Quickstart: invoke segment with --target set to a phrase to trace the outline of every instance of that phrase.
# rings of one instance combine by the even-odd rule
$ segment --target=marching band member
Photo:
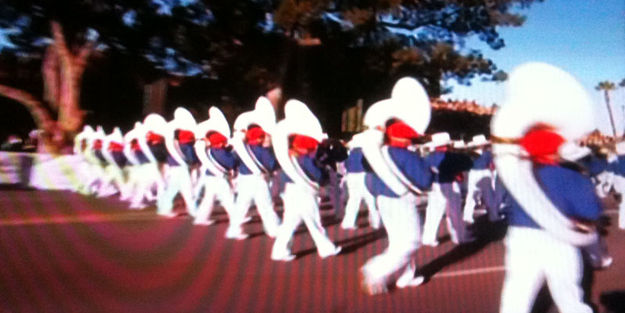
[[[123,153],[127,161],[126,168],[127,178],[126,185],[130,193],[131,209],[145,208],[145,205],[141,203],[143,196],[140,202],[138,203],[134,201],[138,194],[138,187],[141,177],[139,168],[141,163],[132,151],[133,143],[137,145],[135,135],[139,122],[135,122],[135,127],[123,135]]]
[[[93,183],[98,183],[96,194],[98,198],[109,196],[115,193],[114,189],[109,186],[104,184],[105,178],[105,169],[107,162],[102,152],[103,147],[104,143],[104,137],[106,136],[102,127],[98,125],[95,132],[90,136],[90,140],[88,144],[88,148],[91,153],[95,162],[93,166],[98,168],[99,177]]]
[[[315,154],[315,158],[318,165],[324,169],[323,171],[328,174],[328,179],[325,185],[320,190],[320,199],[325,201],[319,203],[331,206],[335,214],[336,220],[341,219],[344,215],[344,204],[341,195],[341,177],[339,174],[339,165],[345,161],[348,156],[347,149],[344,144],[344,143],[339,140],[330,138],[324,132],[324,139],[319,144]]]
[[[91,126],[85,125],[82,131],[75,136],[74,141],[74,149],[73,147],[74,154],[82,156],[84,161],[81,164],[81,172],[86,177],[86,181],[80,180],[81,184],[77,187],[77,192],[85,195],[89,195],[94,193],[97,189],[92,189],[96,183],[102,176],[102,169],[97,158],[93,155],[91,150],[89,147],[95,132]]]
[[[357,216],[359,211],[361,202],[364,200],[368,208],[369,215],[368,216],[370,226],[375,229],[380,228],[380,218],[373,195],[368,191],[365,182],[365,175],[364,156],[361,148],[364,139],[362,134],[355,134],[348,144],[349,150],[349,154],[345,164],[346,173],[345,178],[346,184],[348,191],[348,200],[345,209],[345,214],[341,223],[342,229],[355,229]]]
[[[471,160],[464,154],[455,153],[448,150],[453,144],[448,133],[437,133],[432,135],[432,140],[429,144],[430,148],[434,150],[426,158],[427,162],[434,173],[432,188],[428,195],[428,199],[422,241],[423,245],[433,246],[437,246],[439,243],[437,239],[438,229],[443,216],[446,214],[446,220],[447,228],[453,243],[458,244],[469,242],[474,240],[467,227],[462,220],[462,199],[460,187],[460,175],[471,166]]]
[[[179,192],[182,196],[189,216],[196,216],[196,203],[193,196],[190,170],[198,161],[193,147],[195,142],[194,130],[196,126],[195,120],[190,112],[184,108],[178,107],[174,112],[174,119],[169,122],[165,128],[163,134],[165,144],[168,154],[167,158],[166,183],[167,183],[164,191],[158,202],[158,211],[160,215],[174,217],[173,209],[174,199]]]
[[[232,137],[232,144],[239,160],[237,184],[236,211],[245,216],[253,201],[263,224],[264,232],[273,239],[277,234],[280,223],[280,219],[274,210],[274,206],[270,191],[268,182],[277,168],[278,164],[270,144],[269,134],[275,126],[275,113],[271,103],[266,97],[259,97],[255,105],[255,110],[242,113],[234,122],[234,133]]]
[[[621,194],[621,200],[619,204],[618,223],[618,227],[621,229],[625,229],[625,142],[621,142],[616,145],[615,149],[616,155],[612,168],[612,186],[614,187],[615,191]]]
[[[136,122],[134,128],[128,132],[124,137],[125,142],[124,153],[132,166],[129,166],[129,183],[132,187],[132,195],[130,208],[137,209],[143,208],[147,205],[144,201],[150,201],[154,199],[151,188],[155,183],[157,187],[157,196],[161,194],[164,189],[164,184],[159,169],[157,161],[150,150],[148,145],[144,128],[141,122]]]
[[[432,180],[432,174],[425,160],[418,153],[408,149],[414,139],[418,138],[425,130],[429,124],[431,113],[430,101],[423,87],[413,78],[402,78],[395,85],[390,99],[380,101],[372,105],[365,114],[364,123],[368,128],[364,133],[363,153],[373,172],[366,175],[368,189],[376,198],[378,210],[388,236],[388,247],[383,253],[368,260],[361,270],[363,277],[362,287],[369,295],[387,292],[387,286],[395,275],[400,274],[395,283],[398,288],[420,285],[424,280],[423,276],[414,277],[415,265],[412,258],[420,244],[420,223],[416,205],[416,194],[421,194],[422,190],[430,187]]]
[[[580,247],[596,242],[597,235],[593,225],[600,216],[601,206],[589,177],[571,168],[561,166],[559,162],[562,149],[594,129],[593,104],[581,84],[569,74],[553,66],[541,63],[528,63],[517,68],[509,76],[505,103],[493,118],[492,127],[494,161],[499,175],[513,199],[508,215],[509,228],[505,240],[506,249],[505,260],[506,271],[500,307],[500,312],[530,312],[536,295],[544,282],[548,284],[553,299],[560,312],[592,312],[591,308],[583,302],[583,291],[580,285],[582,274],[582,261]]]
[[[130,195],[126,187],[126,182],[123,170],[126,165],[127,160],[123,152],[124,143],[121,131],[119,127],[115,127],[112,133],[104,137],[102,153],[107,162],[105,169],[105,173],[104,186],[110,185],[111,181],[120,194],[120,200],[124,201],[130,198]]]
[[[473,149],[472,151],[476,156],[473,160],[472,166],[468,174],[467,191],[463,213],[463,220],[470,224],[474,224],[474,210],[477,205],[486,204],[484,198],[490,191],[485,189],[492,189],[492,173],[490,169],[492,164],[492,153],[488,147],[489,143],[484,135],[476,135],[468,145],[468,147]]]
[[[142,132],[142,139],[138,141],[140,145],[145,144],[145,155],[151,161],[145,165],[149,167],[154,181],[157,187],[156,193],[157,207],[157,214],[161,215],[174,216],[173,212],[168,213],[161,211],[164,208],[161,202],[167,182],[164,179],[167,170],[168,152],[165,143],[165,131],[167,128],[167,121],[160,115],[155,113],[151,113],[144,118]]]
[[[210,107],[209,112],[209,119],[199,124],[195,129],[196,137],[202,139],[195,143],[194,148],[202,166],[202,174],[198,183],[198,190],[204,187],[204,195],[199,206],[193,225],[210,225],[215,222],[210,219],[215,200],[219,200],[229,217],[229,225],[225,238],[241,240],[249,236],[242,231],[242,225],[244,221],[244,212],[237,211],[234,202],[234,193],[231,186],[232,171],[236,169],[237,161],[227,141],[230,136],[230,128],[224,114],[216,107]]]
[[[285,106],[285,119],[277,123],[272,136],[272,142],[276,157],[288,179],[283,192],[284,212],[283,221],[273,246],[271,256],[272,260],[291,261],[296,257],[291,252],[289,247],[294,232],[303,220],[317,248],[318,256],[325,258],[340,253],[341,248],[334,245],[328,237],[321,223],[318,201],[319,188],[326,178],[322,168],[315,163],[315,155],[317,148],[323,137],[323,131],[318,120],[305,104],[296,100],[289,100]]]

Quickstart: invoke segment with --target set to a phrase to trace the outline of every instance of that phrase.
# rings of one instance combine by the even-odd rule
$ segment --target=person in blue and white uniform
[[[439,243],[437,237],[439,226],[444,214],[446,216],[446,224],[452,243],[459,244],[473,241],[473,237],[469,230],[462,220],[462,196],[460,185],[463,178],[463,172],[469,169],[472,163],[469,157],[465,154],[451,152],[450,150],[453,144],[448,133],[437,133],[432,135],[432,141],[428,143],[432,151],[426,158],[430,169],[434,172],[432,188],[428,194],[428,203],[426,207],[426,213],[422,239],[422,244],[430,246],[437,246]]]
[[[238,166],[238,175],[236,179],[237,196],[236,201],[236,211],[245,216],[253,202],[262,221],[264,232],[273,239],[277,234],[280,223],[280,219],[274,210],[274,206],[269,187],[269,182],[279,165],[275,157],[271,143],[270,133],[275,125],[275,113],[271,103],[266,97],[259,97],[254,110],[242,113],[234,122],[234,133],[231,141],[239,161]]]
[[[512,198],[511,205],[507,213],[509,226],[505,240],[505,277],[501,297],[500,312],[530,312],[537,293],[545,282],[558,309],[562,312],[592,312],[590,306],[584,302],[583,291],[580,284],[583,271],[581,248],[598,241],[595,226],[602,209],[590,178],[577,170],[560,165],[561,152],[575,146],[575,141],[595,129],[593,103],[581,84],[572,76],[559,68],[543,63],[528,63],[515,68],[509,77],[504,104],[493,118],[491,129],[494,159],[497,171]]]
[[[88,149],[93,157],[94,162],[93,165],[99,169],[95,172],[100,176],[95,180],[90,183],[91,185],[97,189],[96,194],[98,198],[106,197],[114,194],[119,191],[110,184],[110,180],[105,170],[109,162],[105,157],[103,151],[105,148],[105,143],[104,143],[106,135],[101,125],[98,125],[95,132],[90,137],[88,145]]]
[[[136,122],[134,128],[124,135],[124,153],[129,162],[128,167],[128,185],[131,190],[130,209],[141,209],[146,207],[151,200],[152,202],[164,189],[164,182],[160,173],[157,161],[148,146],[144,125],[140,122]],[[156,184],[156,197],[152,192],[152,187]]]
[[[345,177],[346,185],[348,193],[348,199],[345,208],[345,214],[341,223],[341,228],[346,229],[356,229],[356,221],[358,213],[360,209],[361,203],[364,200],[368,210],[368,218],[370,226],[375,229],[379,228],[381,223],[380,218],[373,195],[368,190],[365,183],[365,177],[366,173],[364,157],[361,146],[363,142],[362,134],[355,134],[352,139],[348,142],[349,152],[348,158],[344,162],[346,172]]]
[[[202,165],[201,169],[202,173],[198,182],[197,191],[204,190],[204,194],[200,203],[193,225],[212,225],[215,221],[210,219],[216,200],[218,200],[229,216],[229,226],[225,234],[225,238],[241,240],[249,237],[243,231],[244,213],[237,210],[234,203],[234,193],[231,183],[232,176],[237,167],[237,159],[228,143],[230,135],[230,127],[224,115],[218,108],[213,106],[209,110],[209,119],[199,124],[196,128],[196,136],[201,139],[195,145],[195,150]]]
[[[621,194],[621,200],[619,204],[618,215],[618,225],[619,229],[625,230],[625,142],[622,142],[615,145],[615,156],[612,158],[613,160],[611,168],[612,175],[612,186],[614,187],[615,191]]]
[[[74,154],[79,155],[83,158],[83,162],[81,162],[81,172],[85,179],[80,181],[76,191],[85,195],[93,195],[97,190],[96,186],[103,174],[101,165],[99,160],[93,155],[93,151],[90,147],[95,131],[90,125],[85,125],[82,131],[75,136],[74,141]]]
[[[361,269],[363,290],[369,294],[377,294],[387,292],[389,284],[394,284],[399,288],[417,286],[424,282],[424,277],[420,275],[415,277],[416,267],[413,257],[420,244],[421,231],[419,215],[416,206],[417,196],[430,188],[432,183],[432,173],[425,159],[411,148],[412,142],[422,135],[429,124],[431,113],[429,98],[424,89],[417,81],[411,78],[402,78],[395,84],[390,98],[374,103],[367,111],[364,118],[364,125],[369,128],[363,132],[364,142],[362,146],[364,155],[373,172],[366,174],[366,184],[369,191],[375,196],[380,216],[388,237],[388,247],[383,253],[368,260]]]
[[[197,159],[193,147],[195,140],[194,131],[196,124],[195,120],[189,111],[179,106],[174,112],[174,119],[168,123],[159,115],[155,114],[151,114],[146,117],[145,123],[149,130],[148,137],[148,143],[153,151],[163,163],[164,173],[163,177],[166,183],[165,190],[158,196],[157,203],[157,214],[168,217],[175,217],[176,213],[173,212],[175,196],[179,193],[182,195],[188,214],[194,217],[196,212],[196,205],[192,190],[192,183],[190,175],[190,167],[197,163]]]
[[[483,134],[474,136],[472,140],[467,146],[471,151],[474,156],[472,166],[468,173],[467,190],[463,212],[463,220],[470,224],[474,224],[474,213],[476,206],[488,204],[483,199],[492,193],[493,175],[491,170],[493,157],[489,146],[490,144]]]
[[[121,131],[118,127],[115,127],[112,133],[104,137],[103,142],[103,146],[101,150],[103,156],[106,161],[106,165],[104,169],[103,189],[106,189],[112,186],[120,193],[120,200],[125,201],[130,198],[130,193],[126,185],[126,181],[124,173],[124,169],[126,165],[127,160],[123,152],[124,143]]]
[[[322,166],[316,163],[315,156],[317,148],[324,136],[321,126],[317,118],[304,103],[296,100],[289,100],[285,106],[285,119],[278,122],[272,134],[272,142],[276,158],[285,174],[286,181],[283,194],[284,211],[283,220],[272,248],[271,259],[278,261],[290,261],[295,258],[290,249],[293,235],[298,226],[303,222],[308,230],[315,244],[319,257],[324,258],[340,253],[341,247],[336,246],[328,237],[321,223],[319,208],[319,189],[327,180],[327,174]]]

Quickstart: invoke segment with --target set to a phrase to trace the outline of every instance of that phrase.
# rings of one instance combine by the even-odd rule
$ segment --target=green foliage
[[[386,95],[393,81],[400,76],[408,75],[419,78],[433,98],[445,92],[441,87],[442,80],[454,79],[466,85],[476,76],[486,80],[503,81],[507,75],[480,52],[465,45],[468,38],[478,38],[494,50],[506,46],[498,31],[499,27],[520,26],[525,19],[519,12],[538,0],[238,0],[38,0],[28,1],[6,0],[0,8],[0,28],[17,28],[18,32],[7,35],[15,47],[2,50],[1,55],[12,53],[17,57],[37,61],[50,38],[50,20],[60,21],[70,46],[77,47],[97,34],[97,56],[124,59],[123,64],[131,64],[141,81],[148,81],[163,75],[193,76],[197,81],[191,86],[205,85],[204,89],[218,93],[213,99],[228,97],[248,108],[258,95],[278,85],[283,86],[285,97],[297,97],[334,114],[347,105],[353,105],[358,98],[364,98],[366,105]]]
[[[602,81],[594,88],[597,90],[601,90],[605,92],[608,92],[616,89],[616,84],[610,81]]]

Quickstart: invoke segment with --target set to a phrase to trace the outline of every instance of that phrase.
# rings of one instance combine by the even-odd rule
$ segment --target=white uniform
[[[290,149],[296,147],[296,136],[292,147],[289,141],[289,136],[294,135],[303,136],[318,144],[323,138],[321,126],[315,115],[303,103],[296,100],[289,100],[285,107],[285,119],[279,122],[272,133],[272,141],[276,157],[286,175],[291,181],[286,183],[283,195],[284,209],[283,223],[280,227],[272,249],[271,257],[273,260],[290,261],[296,257],[290,253],[290,244],[294,232],[300,223],[304,222],[317,248],[318,255],[323,258],[338,254],[342,249],[334,245],[327,236],[321,222],[318,203],[319,199],[319,183],[322,179],[323,174],[321,169],[314,164],[313,155],[314,151],[308,151],[308,154],[297,157],[291,156]]]
[[[379,213],[388,235],[388,247],[382,254],[375,256],[366,262],[361,271],[363,277],[362,286],[369,294],[377,294],[387,291],[387,284],[394,282],[398,288],[420,285],[424,280],[423,276],[414,277],[416,269],[413,257],[419,246],[421,240],[420,221],[416,206],[417,202],[416,194],[421,194],[421,188],[429,188],[432,181],[432,174],[424,159],[418,153],[408,149],[411,140],[424,132],[429,123],[431,109],[428,97],[424,89],[416,80],[409,78],[402,78],[395,85],[390,98],[373,104],[365,114],[364,123],[368,128],[363,134],[363,154],[374,172],[367,174],[366,180],[368,189],[376,198]]]

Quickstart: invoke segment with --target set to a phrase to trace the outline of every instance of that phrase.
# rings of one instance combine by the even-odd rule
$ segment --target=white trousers
[[[158,163],[145,163],[139,165],[131,166],[129,173],[129,184],[131,184],[132,188],[131,208],[139,208],[144,206],[145,204],[144,200],[149,202],[152,191],[152,186],[156,184],[157,188],[157,196],[163,193],[165,185],[158,167]]]
[[[382,196],[376,198],[380,215],[388,236],[388,247],[382,254],[375,256],[366,262],[362,268],[362,272],[367,281],[388,283],[390,278],[403,273],[410,264],[411,257],[419,247],[420,237],[420,222],[418,213],[416,207],[416,197],[410,193],[398,198]],[[414,274],[414,267],[411,269]]]
[[[98,192],[98,196],[102,197],[110,195],[109,192],[112,183],[115,188],[116,190],[120,192],[120,196],[121,200],[125,200],[129,199],[130,195],[126,187],[126,183],[123,171],[117,165],[109,164],[104,167],[103,179]]]
[[[481,193],[477,186],[478,182],[484,178],[489,177],[493,178],[490,169],[482,169],[480,170],[470,170],[468,175],[467,190],[463,212],[463,220],[468,221],[473,221],[473,217],[475,206],[477,205],[476,201],[476,197],[481,198]]]
[[[103,167],[98,164],[89,163],[88,161],[83,161],[85,162],[81,162],[81,172],[85,177],[86,180],[84,184],[79,187],[78,192],[85,195],[90,194],[94,194],[98,192],[99,187],[102,183],[104,175],[104,171]]]
[[[349,197],[345,208],[345,215],[343,218],[341,225],[344,228],[350,228],[355,227],[355,225],[361,202],[364,200],[368,208],[370,225],[374,228],[379,228],[380,218],[375,202],[375,198],[367,189],[365,182],[365,177],[366,173],[347,173],[345,177]]]
[[[592,312],[591,308],[583,302],[583,292],[580,286],[583,268],[581,253],[579,248],[563,242],[553,237],[543,230],[524,227],[510,226],[505,241],[506,248],[505,261],[506,272],[502,291],[500,313],[531,312],[536,295],[546,281],[553,299],[560,312],[572,313],[585,312]]]
[[[236,211],[241,213],[244,218],[253,202],[256,206],[257,211],[262,221],[265,232],[272,237],[276,237],[280,223],[280,219],[274,210],[274,207],[270,192],[268,183],[262,175],[239,175],[237,178],[237,186]]]
[[[336,250],[336,246],[332,242],[327,236],[325,230],[322,225],[320,215],[318,203],[318,194],[309,190],[304,186],[300,186],[294,183],[286,183],[283,195],[284,209],[283,223],[280,227],[272,249],[272,256],[283,256],[291,254],[290,247],[293,235],[298,226],[303,222],[308,230],[317,248],[318,254],[322,257],[329,255]]]
[[[186,205],[187,211],[191,216],[195,216],[196,212],[196,207],[195,200],[192,193],[192,186],[188,167],[184,166],[169,166],[166,171],[165,177],[166,185],[165,189],[161,195],[159,195],[157,203],[157,213],[164,215],[173,214],[173,202],[177,194],[181,194]]]
[[[618,219],[618,227],[621,229],[625,229],[625,177],[618,175],[613,175],[613,186],[615,189],[615,191],[621,194],[621,200],[619,204]]]
[[[597,175],[596,176],[596,191],[599,197],[603,198],[607,196],[611,188],[614,186],[615,189],[619,187],[616,186],[615,178],[620,175],[616,175],[613,173],[608,171],[604,171]]]
[[[426,208],[425,222],[423,228],[422,243],[433,243],[437,242],[438,228],[445,212],[447,205],[447,199],[444,195],[441,189],[440,184],[435,182],[432,186],[431,190],[428,194],[428,202]],[[455,231],[447,218],[447,226],[451,239],[454,243],[458,242]],[[459,187],[457,182],[453,182],[454,191],[459,192]]]
[[[229,227],[227,231],[227,235],[234,236],[238,234],[242,234],[242,225],[243,217],[242,212],[236,210],[234,202],[234,193],[228,181],[225,177],[219,177],[211,175],[204,175],[198,180],[199,187],[204,186],[204,194],[197,211],[196,222],[204,222],[209,220],[214,208],[215,201],[218,200],[228,215],[229,219]]]

